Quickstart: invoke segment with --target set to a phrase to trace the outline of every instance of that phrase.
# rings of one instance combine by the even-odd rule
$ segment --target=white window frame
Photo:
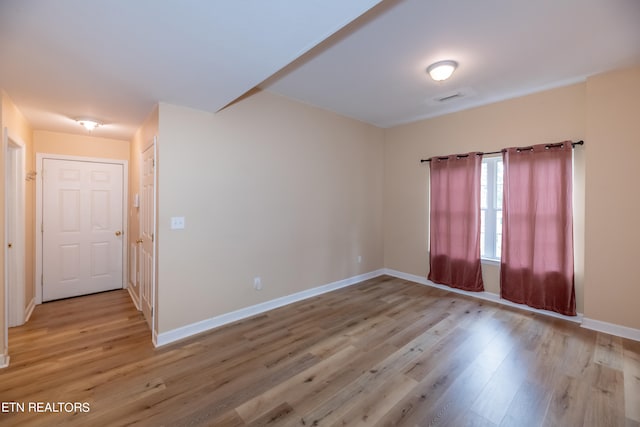
[[[502,155],[483,156],[482,163],[487,165],[487,201],[485,209],[481,207],[481,212],[484,212],[485,223],[484,226],[484,241],[481,241],[481,259],[490,263],[500,263],[500,257],[496,256],[496,237],[498,233],[496,217],[496,212],[502,211],[502,206],[497,206],[498,191],[497,178],[497,163],[502,161]]]

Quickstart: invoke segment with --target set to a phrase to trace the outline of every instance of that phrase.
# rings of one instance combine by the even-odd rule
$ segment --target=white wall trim
[[[640,341],[640,329],[636,329],[628,327],[592,319],[588,318],[584,318],[581,326],[587,329],[590,329],[595,331],[602,332],[621,337],[637,341]]]
[[[349,286],[380,276],[386,275],[451,292],[469,296],[532,312],[581,324],[582,327],[622,337],[640,341],[640,330],[586,318],[580,313],[575,316],[566,316],[550,311],[537,309],[503,299],[497,294],[489,292],[470,292],[434,283],[423,277],[385,268],[313,288],[217,316],[158,334],[153,330],[152,340],[155,347],[163,346],[215,328],[293,303]]]
[[[583,313],[578,313],[577,316],[567,316],[557,313],[545,310],[536,309],[522,304],[518,304],[501,298],[498,294],[487,292],[470,292],[434,283],[424,277],[411,274],[405,273],[391,269],[384,269],[384,274],[406,280],[452,292],[490,301],[496,302],[500,304],[561,319],[580,324],[584,328],[617,336],[637,341],[640,341],[640,329],[632,328],[584,317]]]
[[[35,298],[35,297],[31,299],[25,310],[25,318],[24,323],[28,322],[31,316],[32,315],[36,305]]]
[[[424,285],[433,287],[447,291],[469,296],[498,303],[504,305],[544,315],[565,320],[576,323],[582,323],[583,317],[582,313],[578,313],[577,316],[568,316],[550,311],[537,309],[523,304],[519,304],[503,299],[497,294],[485,291],[481,292],[471,292],[442,285],[432,282],[425,277],[405,273],[391,269],[384,269],[384,274],[398,278],[418,283]]]
[[[8,354],[3,354],[5,355],[0,355],[0,369],[5,368],[9,366],[9,362],[10,358]]]
[[[280,307],[329,292],[346,287],[380,276],[384,274],[384,269],[379,269],[371,272],[338,281],[275,299],[227,313],[158,334],[154,332],[153,341],[156,347],[165,345],[191,336],[200,333]]]

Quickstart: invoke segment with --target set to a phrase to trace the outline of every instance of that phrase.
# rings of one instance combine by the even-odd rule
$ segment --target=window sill
[[[481,258],[481,264],[492,265],[497,266],[499,267],[501,263],[500,260],[484,258]]]

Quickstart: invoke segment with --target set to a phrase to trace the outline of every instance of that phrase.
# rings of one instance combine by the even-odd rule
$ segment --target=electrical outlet
[[[258,290],[262,290],[262,285],[261,278],[259,277],[255,277],[254,280],[254,289],[260,291]]]
[[[359,255],[357,258],[357,263],[361,263],[362,261],[362,256]]]

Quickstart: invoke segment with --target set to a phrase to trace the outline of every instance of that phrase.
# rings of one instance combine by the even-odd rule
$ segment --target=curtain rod
[[[506,151],[506,149],[502,149],[502,150],[490,152],[481,152],[475,154],[479,155],[499,154]],[[584,141],[580,139],[579,141],[570,143],[574,149],[576,145],[584,145]],[[546,144],[545,147],[548,148],[557,147],[563,144],[561,143],[556,143],[554,144]],[[521,147],[517,148],[518,151],[529,150],[533,148],[531,145],[526,147]],[[432,158],[427,159],[421,159],[420,162],[422,163],[426,162],[430,162]],[[459,157],[465,157],[468,155],[459,155]],[[445,158],[447,157],[443,157],[443,159]]]

